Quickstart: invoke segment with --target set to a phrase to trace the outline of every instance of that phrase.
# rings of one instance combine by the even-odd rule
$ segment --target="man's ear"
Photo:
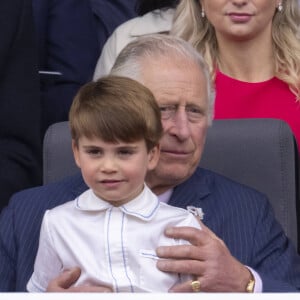
[[[160,152],[160,145],[158,144],[150,150],[148,154],[148,170],[154,170],[157,165],[159,160]]]
[[[79,155],[78,142],[76,142],[73,138],[72,141],[72,147],[74,159],[76,163],[76,164],[80,169],[80,160]]]

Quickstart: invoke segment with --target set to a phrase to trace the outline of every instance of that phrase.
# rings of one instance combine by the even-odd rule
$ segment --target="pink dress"
[[[298,149],[300,152],[300,102],[296,102],[296,97],[290,90],[287,84],[275,77],[269,80],[263,82],[253,83],[243,82],[229,77],[218,71],[215,79],[216,89],[215,119],[244,118],[275,118],[283,120],[287,122],[294,133],[298,145]]]

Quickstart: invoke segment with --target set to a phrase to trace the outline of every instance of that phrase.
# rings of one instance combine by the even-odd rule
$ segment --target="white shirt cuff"
[[[258,273],[251,268],[247,266],[246,266],[252,274],[255,280],[254,291],[252,292],[257,293],[261,293],[263,287],[261,278]]]

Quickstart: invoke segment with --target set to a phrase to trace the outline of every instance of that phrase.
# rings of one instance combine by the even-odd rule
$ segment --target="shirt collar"
[[[168,203],[172,195],[173,191],[173,189],[170,189],[165,192],[159,195],[158,196],[159,201],[164,203]]]
[[[145,184],[143,191],[135,198],[126,204],[119,207],[125,214],[134,216],[140,219],[145,220],[150,220],[154,217],[159,206],[159,201],[157,197],[151,191]],[[114,206],[107,202],[97,197],[90,188],[75,199],[75,207],[80,210],[85,211],[103,211],[109,209],[114,208]]]

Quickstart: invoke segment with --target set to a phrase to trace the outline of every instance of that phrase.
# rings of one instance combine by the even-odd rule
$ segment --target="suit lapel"
[[[71,186],[72,187],[70,191],[71,195],[72,195],[72,199],[74,199],[76,198],[88,189],[88,187],[85,183],[83,179],[81,174],[77,174],[79,175],[74,176],[72,181]]]
[[[197,207],[201,207],[201,201],[205,198],[211,193],[210,188],[210,181],[207,175],[203,169],[198,168],[192,176],[188,180],[177,186],[174,190],[170,200],[168,204],[186,209],[187,206],[190,205]]]

